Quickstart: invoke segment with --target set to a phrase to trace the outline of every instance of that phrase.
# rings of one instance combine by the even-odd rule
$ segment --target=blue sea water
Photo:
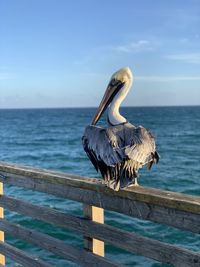
[[[101,177],[96,172],[83,151],[81,143],[81,137],[85,126],[89,124],[95,112],[94,108],[78,108],[74,109],[36,109],[0,110],[0,160],[10,162],[44,168],[91,177]],[[149,172],[145,169],[141,171],[139,181],[140,185],[196,195],[200,195],[200,107],[129,107],[121,109],[121,113],[132,123],[136,125],[141,125],[151,130],[156,138],[158,151],[161,156],[160,163]],[[106,223],[137,233],[196,251],[200,251],[200,240],[198,235],[153,223],[128,217],[112,212],[106,211]],[[14,187],[5,186],[5,192],[9,195],[43,205],[53,207],[67,213],[80,215],[82,211],[82,205],[77,202]],[[83,238],[76,233],[59,228],[6,210],[5,214],[6,218],[23,225],[46,233],[81,248],[83,244]],[[106,245],[106,256],[128,266],[149,267],[165,266],[157,262],[116,248],[112,246]],[[32,254],[36,255],[57,267],[69,266],[78,266],[73,263],[65,261],[44,250],[8,236],[6,236],[6,241]],[[7,260],[7,266],[12,267],[21,265],[14,264],[11,260]],[[105,124],[105,118],[100,123]]]

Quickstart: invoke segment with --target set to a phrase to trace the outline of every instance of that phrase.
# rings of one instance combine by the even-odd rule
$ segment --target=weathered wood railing
[[[85,237],[85,244],[88,249],[80,249],[67,245],[62,241],[35,230],[29,229],[17,224],[3,218],[3,212],[1,208],[0,212],[0,253],[4,255],[0,260],[1,266],[5,265],[4,256],[8,257],[24,266],[51,266],[51,265],[10,245],[3,240],[3,232],[52,252],[60,256],[65,259],[72,261],[84,266],[120,266],[119,264],[104,258],[104,242],[108,243],[131,252],[151,258],[160,262],[170,264],[177,267],[200,266],[200,253],[189,250],[170,244],[162,242],[130,232],[107,225],[103,223],[103,210],[106,209],[134,217],[159,223],[171,226],[179,229],[186,230],[200,234],[200,197],[192,196],[149,188],[139,187],[133,187],[127,190],[123,190],[115,192],[105,187],[100,180],[85,178],[52,171],[19,166],[0,162],[0,183],[12,185],[50,194],[84,203],[84,217],[78,217],[66,214],[51,208],[33,204],[3,194],[3,189],[0,193],[0,205],[2,208],[35,218],[64,228],[73,230],[79,233]]]

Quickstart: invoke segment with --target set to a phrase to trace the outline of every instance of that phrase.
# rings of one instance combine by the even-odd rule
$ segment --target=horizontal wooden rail
[[[0,196],[0,205],[8,209],[46,222],[51,223],[64,228],[73,230],[87,236],[96,238],[104,241],[113,245],[117,247],[122,248],[130,252],[136,253],[153,259],[161,262],[171,264],[175,266],[180,266],[185,267],[192,266],[196,267],[200,265],[200,253],[195,252],[169,244],[136,234],[125,231],[114,227],[93,222],[84,218],[74,216],[65,214],[50,208],[40,206],[24,202],[24,201],[9,197],[5,196]],[[0,228],[2,224],[0,220]],[[2,227],[5,229],[5,226]]]
[[[200,233],[200,197],[165,191],[150,188],[138,187],[133,187],[129,189],[116,192],[104,186],[100,180],[80,177],[47,170],[35,169],[27,167],[23,167],[0,162],[0,182],[1,182],[38,191],[47,193],[81,202],[90,205],[99,207],[142,219],[164,224],[196,233]]]
[[[200,197],[182,194],[173,192],[150,188],[140,187],[131,187],[125,190],[121,190],[118,192],[111,190],[103,185],[101,180],[83,177],[75,175],[62,173],[43,169],[39,169],[0,162],[0,173],[5,174],[5,179],[2,177],[0,177],[3,183],[5,182],[12,183],[13,179],[9,178],[9,174],[11,175],[17,174],[16,178],[24,178],[27,182],[24,184],[21,183],[21,187],[26,186],[26,183],[30,183],[36,181],[36,180],[43,181],[47,183],[58,184],[69,187],[73,187],[75,188],[89,190],[100,193],[107,193],[108,195],[120,197],[128,199],[135,201],[145,202],[151,204],[160,205],[167,208],[171,208],[195,213],[200,215]],[[27,178],[32,178],[33,180],[29,179]]]
[[[0,250],[4,255],[17,262],[21,264],[25,267],[53,267],[53,266],[48,264],[41,260],[18,249],[6,243],[3,243],[1,240],[0,242]]]
[[[20,239],[38,246],[60,256],[65,259],[72,261],[87,267],[89,266],[93,267],[121,267],[123,266],[114,263],[104,258],[82,249],[77,249],[70,245],[65,244],[64,242],[52,237],[42,233],[36,231],[31,229],[28,229],[18,224],[16,224],[6,220],[0,219],[0,228],[6,233]]]
[[[200,267],[200,253],[191,251],[177,246],[132,233],[107,225],[103,224],[103,209],[110,210],[130,216],[163,224],[196,233],[200,233],[200,197],[149,188],[139,187],[132,187],[126,190],[121,190],[118,192],[113,191],[103,185],[101,180],[81,177],[42,169],[38,169],[0,162],[0,183],[4,183],[50,194],[80,202],[84,204],[84,217],[78,217],[66,214],[54,209],[33,204],[4,195],[0,195],[0,207],[44,221],[79,233],[89,240],[88,249],[94,240],[97,245],[101,244],[101,249],[96,252],[103,256],[104,252],[103,246],[105,242],[134,253],[165,263],[178,267]],[[29,229],[4,219],[0,217],[0,230],[25,241],[34,244],[52,252],[64,258],[85,266],[119,266],[118,264],[87,251],[75,248],[66,244],[62,241],[42,233],[35,230]],[[0,241],[0,252],[25,266],[51,266],[35,258],[7,244]],[[97,212],[92,214],[93,209]],[[101,210],[101,216],[98,215]]]

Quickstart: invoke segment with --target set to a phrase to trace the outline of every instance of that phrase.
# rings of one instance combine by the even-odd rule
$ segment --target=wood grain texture
[[[139,235],[135,233],[132,233],[103,224],[93,222],[84,218],[67,215],[50,208],[37,206],[26,202],[9,197],[5,196],[0,196],[0,205],[13,211],[15,211],[49,223],[56,224],[56,225],[64,228],[73,230],[80,233],[84,236],[88,236],[91,238],[95,238],[103,241],[113,245],[120,248],[124,249],[130,252],[145,256],[161,262],[171,264],[178,267],[189,267],[187,266],[195,267],[200,266],[200,253],[195,252],[149,238]]]
[[[172,226],[181,229],[190,231],[196,233],[200,233],[200,197],[192,196],[166,191],[151,188],[135,187],[117,192],[111,190],[103,185],[101,180],[86,178],[52,171],[21,166],[0,162],[0,182],[18,186],[55,195],[60,197],[67,198],[104,209],[115,211],[126,215]],[[188,250],[169,244],[131,233],[109,226],[93,222],[87,219],[74,217],[70,215],[63,214],[55,210],[30,204],[4,196],[0,196],[0,206],[62,227],[76,231],[85,236],[103,241],[124,249],[156,260],[161,262],[170,264],[177,267],[200,266],[200,253]]]
[[[92,221],[104,224],[104,209],[93,206],[87,205],[83,205],[83,211],[84,217]],[[100,240],[84,236],[84,247],[95,254],[104,257],[105,253],[104,248],[104,242]]]
[[[0,251],[4,253],[4,255],[17,262],[18,263],[22,264],[22,266],[27,267],[53,267],[53,266],[39,259],[12,246],[6,243],[0,241]]]
[[[90,205],[110,210],[141,219],[148,220],[186,230],[196,233],[200,233],[200,214],[187,211],[177,208],[171,208],[161,205],[146,202],[142,200],[134,200],[138,199],[136,191],[141,191],[140,199],[141,199],[145,188],[131,189],[135,191],[121,190],[120,192],[115,192],[101,185],[97,179],[97,181],[89,182],[91,189],[80,188],[65,184],[69,179],[71,183],[77,183],[72,178],[60,178],[65,180],[61,183],[51,183],[42,178],[28,177],[24,177],[15,174],[9,175],[4,172],[5,177],[0,176],[0,181],[4,181],[6,183],[54,195],[61,197],[70,199]],[[194,202],[190,201],[190,206],[194,205],[193,211],[198,208],[198,202],[197,204],[198,197],[196,197]],[[87,179],[81,183],[88,185]],[[175,202],[171,197],[167,202]],[[177,194],[182,196],[183,200],[185,195],[181,194]],[[153,191],[148,189],[150,194]],[[60,179],[57,176],[57,181]],[[162,197],[161,195],[157,200]],[[160,191],[159,189],[154,191]],[[128,191],[128,197],[126,194]],[[186,196],[186,202],[188,197]],[[176,204],[179,203],[175,201]]]
[[[62,241],[42,233],[38,232],[35,230],[29,229],[18,224],[16,224],[6,220],[0,219],[0,228],[4,230],[7,233],[15,237],[38,246],[60,256],[65,259],[75,262],[82,266],[89,267],[87,266],[96,267],[118,267],[123,266],[108,260],[99,256],[93,254],[82,249],[82,250],[66,244]]]
[[[48,183],[56,184],[60,184],[67,187],[69,186],[71,187],[83,189],[106,194],[112,197],[121,197],[127,199],[158,205],[168,208],[174,208],[179,210],[192,212],[200,215],[200,197],[187,195],[173,192],[150,188],[140,187],[132,187],[128,189],[117,192],[111,190],[103,185],[101,180],[77,176],[48,170],[22,166],[0,162],[0,174],[2,173],[5,177],[3,179],[0,175],[0,180],[7,183],[12,183],[10,179],[5,178],[11,174],[15,174],[19,177],[33,178],[33,181],[42,180]],[[14,177],[17,179],[17,176]]]

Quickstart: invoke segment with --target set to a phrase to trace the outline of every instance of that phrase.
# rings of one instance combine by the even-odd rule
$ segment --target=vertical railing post
[[[83,205],[83,209],[84,217],[85,217],[95,222],[101,223],[104,224],[104,209],[98,207],[87,205]],[[92,238],[86,237],[84,237],[84,248],[100,256],[104,257],[104,242],[100,240]]]
[[[4,266],[5,264],[5,256],[1,254],[0,255],[0,264]],[[4,242],[4,232],[2,231],[0,231],[0,241]],[[1,206],[0,208],[0,218],[3,218],[4,216],[4,210]],[[0,182],[0,195],[3,195],[3,183]]]

